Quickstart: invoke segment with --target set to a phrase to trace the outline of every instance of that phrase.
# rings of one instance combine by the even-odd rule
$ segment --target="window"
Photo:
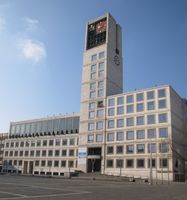
[[[136,95],[136,99],[139,103],[139,101],[143,101],[144,100],[144,96],[143,93],[139,93]]]
[[[104,110],[102,109],[98,110],[97,111],[97,117],[103,117],[104,113]]]
[[[104,58],[105,54],[104,55],[104,51],[103,51],[99,53],[99,59],[100,59]]]
[[[63,139],[62,141],[62,145],[65,146],[67,145],[67,139]]]
[[[137,159],[137,168],[144,168],[145,162],[144,164],[144,159]]]
[[[36,145],[37,143],[37,147],[41,146],[41,141],[39,140],[37,140]]]
[[[11,146],[9,147],[14,147],[14,142],[11,142]]]
[[[23,140],[20,144],[20,147],[24,147],[24,143]],[[34,147],[35,145],[35,141],[32,141],[31,141],[31,145],[32,147],[32,142],[34,143]]]
[[[126,162],[126,167],[129,168],[133,168],[134,166],[134,160],[132,159],[127,159]]]
[[[103,78],[104,76],[104,70],[102,70],[98,72],[98,76],[99,78]]]
[[[144,116],[140,116],[136,118],[136,125],[144,125]]]
[[[90,94],[90,98],[95,98],[95,91],[91,91]]]
[[[114,141],[114,133],[108,133],[107,136],[107,141]]]
[[[35,147],[35,141],[31,141],[31,147]]]
[[[90,90],[94,90],[96,88],[96,84],[97,83],[93,82],[91,83],[90,84]]]
[[[49,157],[53,156],[53,150],[48,150],[48,156],[51,156]]]
[[[97,54],[93,54],[91,57],[91,61],[96,61],[97,57]]]
[[[54,167],[59,167],[59,162],[60,161],[56,160],[54,162]]]
[[[15,151],[14,154],[15,157],[19,156],[18,155],[18,151]],[[5,153],[6,153],[6,152],[5,151]],[[8,152],[7,151],[7,153],[8,153]],[[6,157],[6,154],[5,155]],[[7,155],[8,157],[8,154]]]
[[[163,114],[159,114],[159,123],[166,123],[167,121],[167,114],[165,113]]]
[[[24,156],[23,155],[23,151],[20,151],[19,154],[20,157]]]
[[[116,168],[123,168],[124,164],[124,160],[120,159],[116,159]]]
[[[98,81],[98,87],[99,89],[103,88],[103,83],[104,85],[103,81]]]
[[[61,167],[66,167],[66,162],[67,161],[63,160],[61,162]]]
[[[25,151],[25,157],[28,157],[29,155],[29,151]]]
[[[166,128],[159,128],[159,137],[162,138],[168,138],[168,129]]]
[[[98,101],[97,104],[97,108],[101,108],[104,107],[103,101]]]
[[[113,160],[111,159],[109,160],[107,160],[107,168],[112,168],[113,166]]]
[[[145,145],[143,144],[137,144],[137,153],[145,153]]]
[[[148,92],[147,93],[147,100],[154,99],[154,91],[150,91]]]
[[[131,113],[134,112],[134,105],[127,105],[127,113]]]
[[[151,139],[152,138],[156,138],[156,129],[148,129],[147,134],[147,138]]]
[[[13,155],[13,151],[10,151],[10,152],[9,156],[12,157]],[[25,150],[25,152],[26,152],[26,151]],[[27,150],[27,152],[28,152],[28,151]]]
[[[29,141],[26,141],[25,144],[26,147],[29,147],[30,143]]]
[[[91,74],[91,80],[97,79],[96,78],[96,73],[94,72],[92,73]]]
[[[16,142],[15,145],[15,147],[19,147],[19,142]]]
[[[116,135],[116,139],[117,141],[121,141],[124,140],[124,133],[122,132],[117,132]]]
[[[166,93],[165,89],[161,89],[159,90],[158,91],[158,96],[159,98],[166,97]]]
[[[124,120],[122,119],[117,119],[117,128],[125,127],[124,126]]]
[[[109,99],[108,102],[108,106],[110,107],[115,105],[115,99],[113,98],[114,99]]]
[[[145,131],[143,130],[137,130],[137,139],[144,139],[145,137]]]
[[[117,105],[121,105],[125,102],[124,101],[123,97],[118,97],[117,100]]]
[[[95,126],[94,128],[95,124],[93,123],[88,123],[88,131],[91,131],[95,129]]]
[[[169,151],[169,147],[167,143],[160,143],[159,146],[160,153],[167,153]]]
[[[168,166],[168,159],[164,158],[162,159],[160,159],[160,168],[167,168]]]
[[[118,107],[117,108],[117,115],[125,114],[124,113],[124,107],[122,106]]]
[[[30,151],[30,156],[33,157],[34,157],[34,151],[32,151],[34,150]]]
[[[148,153],[156,153],[156,143],[150,143],[152,144],[148,144]]]
[[[45,167],[46,163],[46,161],[44,160],[41,161],[41,166],[44,167]]]
[[[152,100],[151,102],[148,102],[147,105],[147,110],[154,110],[155,108],[155,104]]]
[[[60,139],[56,139],[55,141],[55,145],[58,146],[60,146],[61,140]]]
[[[93,135],[88,135],[88,142],[91,143],[94,141],[94,135],[92,134]]]
[[[134,131],[127,131],[126,134],[127,140],[133,140],[134,138]]]
[[[114,150],[112,146],[108,146],[110,147],[107,147],[107,154],[113,154]]]
[[[99,70],[104,69],[104,62],[100,62],[99,65]]]
[[[42,156],[45,157],[46,155],[46,150],[42,150]]]
[[[123,146],[117,146],[116,149],[116,153],[118,154],[122,154],[123,152]]]
[[[52,161],[50,160],[47,161],[47,166],[50,167],[52,167]]]
[[[55,150],[55,155],[56,157],[60,156],[60,151],[59,150]]]
[[[69,145],[72,145],[70,146],[75,145],[75,139],[73,138],[72,137],[69,141]]]
[[[54,142],[53,140],[49,140],[49,146],[53,146]]]
[[[74,167],[74,161],[70,160],[69,162],[68,160],[68,167],[71,168],[69,167]]]
[[[89,118],[91,119],[95,117],[95,113],[96,112],[92,111],[90,112],[89,113]]]
[[[7,141],[6,146],[6,148],[9,148],[9,143]]]
[[[150,168],[150,164],[151,164],[152,168],[155,168],[156,167],[156,160],[152,158],[151,160],[150,159],[148,159],[148,168]],[[151,162],[150,162],[151,161]]]
[[[127,118],[126,121],[127,126],[130,127],[128,126],[133,126],[134,124],[134,118],[132,116],[131,118]]]
[[[67,154],[67,150],[63,149],[65,150],[62,150],[62,156],[66,156]]]
[[[103,138],[102,134],[96,134],[96,142],[102,142]]]
[[[147,124],[155,124],[155,115],[148,115],[147,118]]]
[[[69,156],[74,156],[74,149],[70,149],[72,150],[69,150]]]
[[[104,122],[100,121],[96,123],[96,129],[99,130],[103,129],[103,123]]]
[[[142,103],[138,103],[136,109],[137,107],[137,112],[145,111],[144,110],[144,104]]]
[[[37,160],[35,162],[35,166],[38,167],[39,166],[39,162],[41,161]]]
[[[94,65],[91,65],[91,72],[95,72],[96,70],[96,64],[92,64]]]
[[[37,150],[36,153],[36,157],[40,157],[40,150]]]
[[[108,116],[114,116],[115,109],[113,108],[109,108],[108,111]]]
[[[103,95],[103,89],[99,89],[98,92],[98,97],[102,97]]]
[[[18,165],[21,166],[22,166],[22,160],[19,160],[19,161]]]
[[[130,95],[126,97],[126,103],[133,103],[134,100],[133,95]]]
[[[108,120],[108,127],[109,129],[114,128],[115,122],[114,124],[114,120]]]
[[[5,156],[8,157],[8,151],[5,151]]]
[[[91,103],[89,103],[89,110],[95,109],[95,103],[93,102]]]
[[[47,146],[47,140],[43,140],[43,146]]]
[[[126,152],[127,154],[131,154],[134,153],[134,145],[127,145],[126,148]]]
[[[166,108],[166,100],[164,98],[163,100],[159,100],[158,105],[159,103],[159,109]]]

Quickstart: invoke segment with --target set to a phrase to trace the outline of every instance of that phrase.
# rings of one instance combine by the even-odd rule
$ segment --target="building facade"
[[[10,128],[9,138],[5,141],[4,150],[4,157],[3,172],[9,172],[25,174],[53,175],[59,176],[63,176],[65,172],[70,171],[75,171],[77,168],[78,137],[79,127],[79,115],[75,114],[73,115],[60,116],[50,117],[39,119],[29,120],[11,123]]]
[[[181,176],[185,174],[185,167],[187,144],[187,101],[179,96],[171,86],[167,85],[150,88],[123,93],[123,70],[122,47],[122,39],[121,28],[110,14],[107,14],[91,21],[86,25],[85,44],[83,58],[81,91],[80,114],[71,116],[63,116],[11,123],[9,137],[6,141],[5,145],[3,171],[13,171],[26,174],[57,175],[63,175],[67,171],[100,172],[103,174],[125,176],[148,177],[156,179],[175,180],[177,176]]]
[[[8,133],[0,133],[0,173],[2,171],[3,163],[4,148],[5,143],[5,139],[9,138],[8,137]]]

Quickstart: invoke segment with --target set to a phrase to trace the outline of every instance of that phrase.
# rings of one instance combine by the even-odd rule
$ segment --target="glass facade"
[[[79,118],[78,116],[76,117],[59,118],[40,120],[41,121],[37,120],[32,122],[22,122],[24,123],[19,122],[18,124],[14,123],[13,122],[10,126],[10,135],[21,135],[38,134],[42,133],[42,134],[50,132],[52,135],[53,131],[55,133],[59,132],[60,133],[62,132],[67,134],[68,133],[78,133],[79,127]]]

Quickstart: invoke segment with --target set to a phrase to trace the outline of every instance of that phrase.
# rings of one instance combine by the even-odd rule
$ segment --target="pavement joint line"
[[[9,185],[24,186],[24,187],[37,188],[49,190],[49,189],[52,190],[61,191],[74,192],[78,192],[81,190],[75,190],[72,188],[73,189],[59,188],[55,188],[47,187],[39,186],[27,185],[23,184],[11,183],[0,183],[0,185],[5,185],[5,184]],[[84,191],[82,192],[86,192],[88,191]]]
[[[19,196],[19,198],[22,197],[26,197],[28,196],[16,193],[3,191],[0,190],[0,193],[4,194],[8,194],[16,196]],[[2,199],[1,196],[0,199]]]
[[[80,195],[85,194],[89,194],[93,192],[73,192],[75,193],[61,194],[53,194],[49,195],[51,194],[47,195],[42,195],[28,196],[23,196],[23,195],[19,197],[6,197],[0,198],[0,200],[7,200],[18,199],[22,199],[37,198],[41,198],[50,197],[65,196]]]

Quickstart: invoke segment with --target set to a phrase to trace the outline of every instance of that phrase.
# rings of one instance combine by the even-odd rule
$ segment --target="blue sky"
[[[178,93],[183,97],[187,97],[187,0],[72,0],[5,0],[0,0],[0,132],[8,131],[10,121],[14,121],[42,117],[49,115],[54,115],[79,112],[79,107],[81,87],[81,72],[83,53],[85,28],[85,24],[89,20],[105,13],[110,12],[122,27],[123,31],[124,84],[124,91],[151,87],[155,85],[171,84]]]

